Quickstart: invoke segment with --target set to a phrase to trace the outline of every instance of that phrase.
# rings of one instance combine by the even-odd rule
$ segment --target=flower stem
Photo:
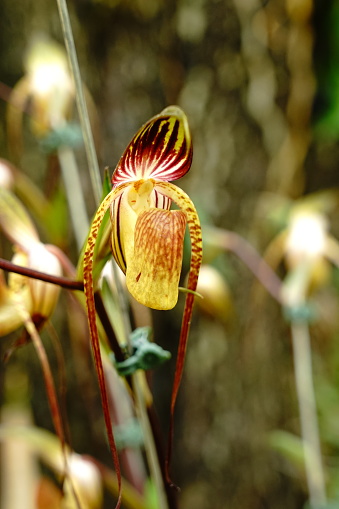
[[[89,228],[89,221],[85,204],[82,193],[78,191],[81,189],[81,182],[74,154],[70,148],[66,147],[61,147],[58,151],[58,157],[62,173],[67,199],[71,219],[75,238],[78,250],[80,252],[87,235]]]
[[[63,288],[70,290],[84,291],[84,286],[82,281],[77,281],[67,278],[59,276],[55,276],[48,274],[32,269],[14,264],[4,259],[0,258],[0,269],[4,270],[46,282],[58,285]]]
[[[298,313],[306,305],[306,296],[312,270],[312,261],[306,260],[290,271],[284,283],[282,295],[287,310],[292,317],[291,322],[291,329],[296,387],[298,400],[306,476],[311,509],[325,509],[327,502],[325,484],[325,477],[322,463],[320,439],[316,407],[312,367],[312,358],[309,325],[306,318]]]
[[[144,392],[140,382],[140,374],[138,371],[131,376],[131,382],[136,404],[136,410],[143,433],[145,450],[149,468],[155,487],[158,499],[158,505],[159,509],[168,509],[169,507],[165,491],[163,474],[160,467],[158,453],[155,442],[155,439],[149,418],[147,408]],[[126,302],[124,290],[119,282],[117,270],[115,270],[115,279],[119,290],[121,310],[123,314],[126,337],[130,349],[131,347],[129,338],[132,331],[126,307],[125,308]]]
[[[306,475],[311,507],[314,509],[326,508],[325,478],[322,463],[320,442],[313,381],[311,352],[309,330],[308,324],[303,321],[294,321],[291,325],[292,338],[294,357],[294,364],[296,384],[298,398],[305,462]]]
[[[57,0],[60,18],[62,26],[65,44],[73,77],[76,90],[76,98],[81,126],[85,144],[85,148],[89,167],[91,182],[96,203],[100,203],[102,188],[100,174],[93,136],[90,124],[88,112],[81,77],[77,56],[69,14],[66,0]]]
[[[204,228],[207,233],[206,238],[210,238],[215,245],[221,247],[225,250],[233,253],[241,260],[276,301],[281,303],[281,298],[282,282],[274,271],[266,261],[259,254],[253,247],[253,246],[238,234],[234,232],[213,227]]]
[[[148,416],[145,398],[140,384],[138,378],[138,371],[132,375],[132,383],[137,405],[138,415],[144,436],[145,448],[147,458],[150,470],[156,490],[158,499],[158,509],[167,509],[169,508],[165,491],[163,478],[158,459],[158,455],[152,430]]]

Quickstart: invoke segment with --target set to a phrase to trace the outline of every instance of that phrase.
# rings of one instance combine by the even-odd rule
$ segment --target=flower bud
[[[0,187],[0,227],[7,237],[15,244],[21,247],[23,250],[28,251],[32,245],[39,241],[38,233],[31,219],[23,205],[11,191],[4,188]]]
[[[103,498],[101,475],[94,463],[75,453],[71,453],[68,457],[67,463],[68,467],[68,473],[65,477],[62,491],[51,481],[46,478],[42,478],[39,483],[37,493],[37,509],[101,509]],[[53,447],[48,453],[47,464],[59,474],[64,473],[64,467],[62,455],[53,453]]]
[[[90,461],[78,454],[72,453],[68,460],[69,475],[70,479],[66,477],[64,485],[64,497],[62,503],[62,509],[77,509],[79,506],[84,509],[98,509],[102,507],[102,500],[103,498],[101,476],[99,470],[94,463]],[[78,499],[79,505],[77,503],[74,496],[74,491]]]
[[[32,305],[31,293],[27,283],[27,278],[10,272],[9,277],[9,285],[7,286],[3,277],[1,277],[0,284],[0,337],[7,335],[22,326],[23,322],[23,318],[21,310],[19,308],[16,290],[18,291],[20,296],[20,302],[24,303],[25,308],[30,312]],[[14,264],[18,262],[17,254],[13,260]],[[20,258],[21,262],[25,259],[25,255]]]
[[[228,322],[229,318],[233,311],[233,307],[229,288],[224,278],[217,269],[210,265],[202,265],[200,271],[197,287],[197,292],[202,295],[203,298],[197,298],[195,302],[201,311],[219,320],[224,323]]]
[[[40,39],[32,43],[27,54],[26,61],[26,66],[29,82],[30,92],[32,96],[32,100],[34,119],[32,126],[37,135],[44,135],[48,130],[61,124],[66,120],[73,97],[73,85],[68,70],[67,59],[63,49],[53,42],[44,39]]]
[[[282,295],[284,301],[290,307],[298,306],[306,297],[309,294],[327,282],[329,275],[329,264],[326,258],[327,238],[327,222],[325,217],[319,213],[303,208],[295,211],[291,217],[285,245],[285,259],[288,272],[284,285]]]
[[[9,289],[18,296],[20,295],[21,301],[31,316],[35,318],[47,319],[52,313],[55,307],[60,291],[60,287],[56,285],[10,272],[9,279]],[[56,256],[49,252],[45,246],[41,242],[36,242],[31,247],[27,254],[19,249],[11,261],[18,265],[40,271],[55,276],[62,276],[62,271],[61,266]]]
[[[13,188],[14,180],[14,176],[12,172],[10,163],[9,163],[4,159],[0,158],[0,188],[9,189]]]
[[[60,286],[41,281],[37,279],[30,278],[29,282],[32,296],[32,315],[39,315],[44,318],[48,318],[54,310],[59,296],[60,290]],[[49,252],[45,246],[41,243],[37,243],[33,245],[28,254],[28,267],[51,275],[58,276],[62,276],[62,271],[60,263],[56,256]]]

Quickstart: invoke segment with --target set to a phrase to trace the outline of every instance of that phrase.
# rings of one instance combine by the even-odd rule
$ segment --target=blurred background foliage
[[[82,75],[95,105],[93,125],[101,168],[114,167],[127,144],[142,123],[169,104],[179,104],[188,116],[194,142],[194,159],[191,171],[180,183],[195,202],[205,226],[205,263],[216,269],[216,274],[206,271],[207,291],[221,292],[210,308],[196,306],[177,416],[173,473],[181,489],[179,506],[186,509],[226,508],[231,509],[300,509],[307,498],[305,477],[300,456],[299,425],[289,328],[278,303],[266,293],[239,258],[213,245],[209,225],[239,233],[263,255],[288,222],[289,213],[303,197],[316,193],[317,208],[328,217],[330,232],[338,239],[339,131],[339,1],[331,0],[71,0],[69,6]],[[36,37],[46,36],[63,45],[56,3],[39,0],[0,1],[0,155],[18,165],[52,203],[49,220],[38,222],[43,240],[60,246],[76,265],[77,257],[70,222],[56,218],[68,216],[63,188],[58,185],[59,167],[55,158],[44,153],[34,135],[26,128],[21,155],[9,150],[5,119],[10,90],[25,73],[25,55]],[[325,278],[320,274],[313,297],[319,311],[311,329],[315,377],[326,478],[330,497],[339,503],[339,414],[338,269],[330,267]],[[87,344],[75,340],[87,334],[78,330],[81,320],[74,320],[68,296],[64,291],[53,320],[61,340],[67,367],[67,409],[74,449],[107,461],[108,456],[103,438],[97,438],[103,421]],[[2,380],[30,399],[36,424],[52,429],[38,362],[31,344],[17,351],[6,366],[2,365]],[[156,340],[174,353],[180,324],[181,302],[174,311],[153,313]],[[166,431],[173,366],[168,363],[153,374],[153,388],[160,417]],[[282,279],[286,274],[281,248],[277,247],[266,254]],[[76,149],[84,190],[89,189],[87,166],[81,147]],[[89,190],[87,204],[90,215],[96,207]],[[2,400],[15,397],[11,388],[2,391]],[[13,340],[11,336],[1,343],[2,355]],[[11,258],[5,242],[2,248],[2,257]],[[79,388],[86,386],[85,398]],[[50,340],[45,338],[48,351]]]

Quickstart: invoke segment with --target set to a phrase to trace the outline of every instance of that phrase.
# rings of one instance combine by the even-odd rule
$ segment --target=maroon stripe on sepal
[[[180,108],[176,107],[169,107],[146,123],[136,134],[125,151],[118,164],[112,178],[112,182],[115,187],[120,183],[145,178],[155,178],[164,181],[176,180],[186,174],[191,165],[192,159],[192,147],[190,134],[186,117]]]

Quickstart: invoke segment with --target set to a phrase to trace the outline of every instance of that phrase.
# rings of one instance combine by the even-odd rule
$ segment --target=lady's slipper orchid
[[[16,154],[17,148],[12,143],[21,143],[22,129],[22,116],[30,100],[31,127],[33,132],[40,138],[46,135],[52,129],[64,124],[70,113],[74,98],[74,87],[68,70],[67,57],[62,47],[50,40],[41,37],[34,40],[30,45],[27,52],[25,62],[26,73],[18,82],[13,89],[7,111],[8,132],[10,144]]]
[[[187,223],[191,240],[191,264],[177,360],[177,364],[172,396],[171,413],[172,418],[182,372],[195,292],[202,255],[202,242],[200,225],[197,213],[191,200],[183,191],[169,182],[185,175],[191,166],[192,156],[192,144],[186,116],[179,107],[170,106],[147,122],[136,134],[122,156],[112,177],[113,188],[103,201],[96,213],[90,230],[84,255],[83,274],[92,344],[104,406],[105,407],[106,390],[103,379],[98,336],[95,319],[93,271],[93,256],[99,229],[106,212],[110,209],[112,228],[111,244],[113,255],[117,263],[126,275],[126,283],[129,291],[137,301],[151,308],[167,310],[174,307],[178,298],[178,285],[181,271],[184,235]],[[115,449],[109,416],[105,413],[106,425],[113,454]],[[181,210],[169,210],[172,200]]]
[[[0,337],[16,330],[25,323],[21,309],[22,306],[32,319],[35,325],[40,328],[51,315],[57,303],[61,287],[17,274],[11,272],[8,278],[8,286],[0,272]],[[15,247],[15,253],[11,261],[17,265],[41,271],[54,276],[62,276],[61,264],[56,256],[49,250],[47,246],[40,242],[38,234],[33,223],[21,203],[12,192],[0,187],[0,227],[8,238],[12,241]]]

